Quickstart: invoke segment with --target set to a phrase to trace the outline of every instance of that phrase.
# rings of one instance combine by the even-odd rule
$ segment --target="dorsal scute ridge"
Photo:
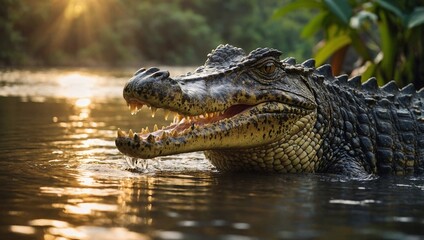
[[[332,68],[330,64],[325,64],[317,68],[316,69],[316,70],[319,74],[325,76],[323,77],[333,78]]]
[[[407,85],[400,90],[402,92],[400,93],[407,94],[414,94],[416,93],[416,89],[414,85],[414,84],[411,83]]]
[[[370,78],[362,84],[362,89],[372,92],[377,92],[379,89],[377,79],[374,77],[372,77]]]
[[[348,80],[348,82],[347,82],[349,86],[352,86],[350,87],[355,88],[360,89],[361,87],[361,76],[355,76]]]
[[[283,58],[282,62],[290,65],[295,65],[296,63],[296,62],[295,58],[291,57],[288,57],[284,59]]]
[[[420,89],[416,92],[415,97],[422,98],[424,98],[424,87]]]
[[[309,59],[305,61],[301,64],[301,65],[308,68],[315,68],[315,59]]]
[[[385,92],[393,94],[395,94],[399,92],[399,89],[395,81],[391,81],[381,87],[380,89]]]
[[[340,82],[338,83],[345,85],[343,84],[347,84],[348,79],[348,75],[347,74],[343,74],[336,77],[336,79]]]

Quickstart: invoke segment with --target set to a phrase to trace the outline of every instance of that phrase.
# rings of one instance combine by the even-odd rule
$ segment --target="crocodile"
[[[280,61],[281,51],[270,48],[259,48],[247,54],[242,49],[227,44],[220,45],[209,54],[205,63],[194,71],[177,77],[171,77],[169,72],[157,68],[139,69],[126,84],[123,91],[123,96],[133,114],[145,106],[151,109],[153,114],[159,109],[163,109],[165,118],[174,112],[174,120],[169,126],[149,132],[148,128],[135,133],[131,129],[128,133],[118,129],[115,143],[120,152],[130,157],[146,159],[155,157],[195,151],[204,151],[205,156],[219,171],[243,171],[289,173],[326,173],[357,177],[384,175],[401,175],[422,174],[424,167],[424,109],[423,104],[424,90],[418,90],[411,84],[400,89],[393,80],[380,88],[375,77],[362,82],[360,76],[350,78],[346,75],[334,76],[329,63],[316,68],[314,58],[299,64],[291,56]]]

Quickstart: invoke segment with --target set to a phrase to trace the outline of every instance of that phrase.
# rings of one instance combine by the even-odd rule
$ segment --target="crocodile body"
[[[417,91],[412,84],[399,89],[393,81],[379,88],[376,79],[372,78],[362,83],[360,77],[350,79],[345,75],[334,77],[330,66],[326,65],[316,68],[312,59],[297,65],[293,58],[279,59],[281,53],[276,49],[259,48],[246,55],[242,49],[227,45],[221,45],[209,54],[205,64],[192,73],[171,78],[168,72],[154,68],[138,70],[124,88],[124,97],[134,114],[145,105],[154,111],[164,108],[166,116],[170,111],[176,114],[170,126],[151,132],[145,129],[138,133],[118,131],[116,145],[123,154],[136,158],[147,158],[193,151],[204,151],[206,157],[220,170],[237,171],[334,173],[349,176],[367,176],[371,174],[420,174],[424,168],[424,110],[423,103],[424,91]]]

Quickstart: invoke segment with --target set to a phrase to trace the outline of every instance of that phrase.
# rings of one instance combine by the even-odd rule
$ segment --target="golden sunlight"
[[[60,76],[57,80],[58,84],[61,86],[59,95],[64,97],[73,98],[78,98],[76,105],[82,107],[88,106],[91,102],[89,97],[93,96],[92,95],[98,79],[95,76],[83,75],[79,73],[73,73],[67,74]]]
[[[81,14],[85,13],[88,9],[88,7],[87,0],[68,0],[68,5],[66,6],[65,13],[65,17],[68,19],[73,19],[78,18]]]
[[[56,12],[60,13],[55,20],[56,21],[51,22],[47,28],[42,30],[42,34],[39,41],[43,40],[48,43],[47,47],[59,53],[62,51],[76,51],[93,43],[95,37],[95,29],[100,27],[107,22],[105,20],[110,1],[94,0],[56,0],[58,1],[51,1]]]
[[[89,98],[80,98],[75,101],[75,106],[79,108],[87,108],[91,103],[91,99]]]

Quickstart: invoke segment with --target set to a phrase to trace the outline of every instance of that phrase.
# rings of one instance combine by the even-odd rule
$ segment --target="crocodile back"
[[[333,142],[333,146],[338,144],[343,145],[348,142],[346,149],[352,151],[352,156],[360,156],[366,170],[380,175],[389,174],[403,175],[423,172],[424,168],[424,109],[423,105],[424,91],[417,91],[412,84],[400,89],[393,81],[379,88],[376,79],[372,78],[362,84],[359,77],[347,81],[347,76],[332,78],[327,84],[331,96],[330,98],[333,106],[335,119],[333,123],[335,127],[343,129],[341,134],[336,134],[345,140]]]
[[[412,84],[400,90],[398,88],[393,81],[380,88],[376,104],[371,108],[375,124],[375,132],[376,136],[375,140],[377,164],[378,172],[382,174],[393,173],[399,175],[422,172],[424,168],[424,130],[423,101],[424,91],[416,91]]]

